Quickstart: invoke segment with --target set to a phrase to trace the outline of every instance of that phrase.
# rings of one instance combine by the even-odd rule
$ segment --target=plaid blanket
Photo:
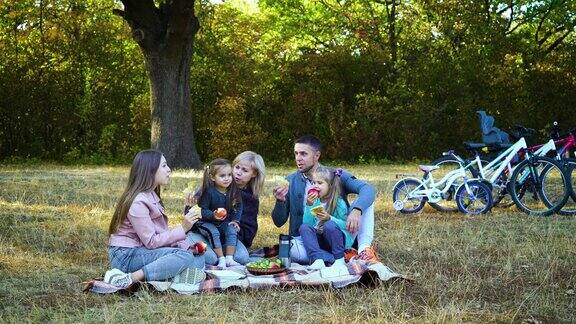
[[[182,294],[192,294],[223,291],[230,288],[251,289],[263,289],[275,287],[281,288],[299,286],[326,286],[336,288],[342,288],[355,283],[360,283],[366,285],[373,285],[378,282],[392,282],[398,280],[411,280],[393,271],[381,263],[367,263],[361,260],[354,260],[341,267],[329,267],[319,270],[308,271],[304,266],[292,262],[291,267],[285,271],[277,274],[265,275],[255,275],[248,272],[244,266],[239,266],[222,269],[214,266],[206,268],[207,279],[197,284],[175,284],[170,281],[152,281],[136,283],[126,289],[119,289],[106,283],[100,279],[96,279],[85,282],[85,292],[92,292],[102,294],[117,293],[132,293],[144,287],[159,291],[172,290]]]

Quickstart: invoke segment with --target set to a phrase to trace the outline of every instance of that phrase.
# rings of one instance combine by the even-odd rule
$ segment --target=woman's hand
[[[189,211],[185,216],[184,214],[184,218],[182,221],[182,226],[185,232],[189,231],[196,222],[201,219],[201,215],[198,213],[196,209],[193,208],[189,210]]]
[[[193,192],[187,192],[185,195],[185,206],[193,206],[197,204],[197,197],[193,194],[196,194]]]
[[[326,221],[330,220],[331,216],[331,215],[326,212],[326,211],[316,212],[316,217],[321,221]]]
[[[229,224],[229,226],[235,227],[234,228],[236,231],[237,233],[240,229],[240,227],[238,223],[239,222],[233,221],[232,220]]]

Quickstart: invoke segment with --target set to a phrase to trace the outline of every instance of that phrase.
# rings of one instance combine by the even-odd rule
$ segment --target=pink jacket
[[[153,192],[142,192],[136,196],[129,210],[127,217],[114,234],[110,235],[109,242],[109,246],[130,247],[139,247],[143,246],[149,249],[153,249],[163,247],[178,247],[185,250],[189,250],[190,244],[186,239],[186,235],[184,230],[181,225],[171,229],[168,228],[168,222],[167,218],[164,214],[158,195]]]

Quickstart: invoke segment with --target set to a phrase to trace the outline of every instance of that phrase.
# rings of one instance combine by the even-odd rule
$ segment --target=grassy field
[[[413,172],[415,166],[349,166],[358,177],[368,179],[377,186],[379,193],[376,206],[376,245],[383,262],[394,270],[415,279],[414,284],[402,283],[366,288],[355,286],[340,290],[306,289],[243,291],[187,296],[140,291],[134,296],[103,296],[82,293],[82,280],[102,276],[108,266],[106,249],[107,237],[106,231],[116,200],[124,186],[128,167],[73,167],[51,166],[25,167],[0,165],[0,322],[43,321],[90,322],[143,321],[179,322],[184,321],[233,322],[306,322],[313,321],[348,322],[495,322],[576,322],[576,219],[567,217],[536,218],[526,216],[514,210],[496,210],[487,215],[473,218],[457,214],[441,214],[427,208],[420,215],[399,216],[391,208],[391,191],[397,173]],[[190,181],[199,182],[199,172],[177,171],[163,196],[172,225],[179,222],[183,203],[182,191]],[[255,247],[275,244],[279,233],[287,232],[287,227],[276,229],[269,217],[273,202],[269,183],[261,202],[260,227]],[[268,175],[286,174],[292,169],[272,168]]]

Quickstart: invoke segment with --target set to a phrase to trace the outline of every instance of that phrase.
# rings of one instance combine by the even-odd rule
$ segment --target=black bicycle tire
[[[560,210],[567,200],[569,196],[568,188],[567,177],[561,165],[557,161],[547,157],[533,157],[522,161],[516,166],[510,178],[509,187],[511,197],[514,201],[518,209],[530,215],[539,216],[549,216]],[[552,164],[558,168],[563,176],[565,189],[564,194],[560,202],[544,211],[537,212],[526,207],[519,199],[516,192],[517,188],[514,184],[521,171],[530,163],[537,163],[539,162]],[[545,196],[541,188],[537,194],[541,200]],[[548,206],[553,204],[544,204]],[[543,201],[547,202],[544,198]]]
[[[559,161],[562,166],[563,166],[567,176],[568,182],[568,188],[570,199],[576,203],[576,193],[572,184],[573,171],[576,170],[576,159],[572,158],[567,158]],[[567,216],[571,216],[576,215],[576,209],[567,209],[566,205],[556,212],[560,215]]]

